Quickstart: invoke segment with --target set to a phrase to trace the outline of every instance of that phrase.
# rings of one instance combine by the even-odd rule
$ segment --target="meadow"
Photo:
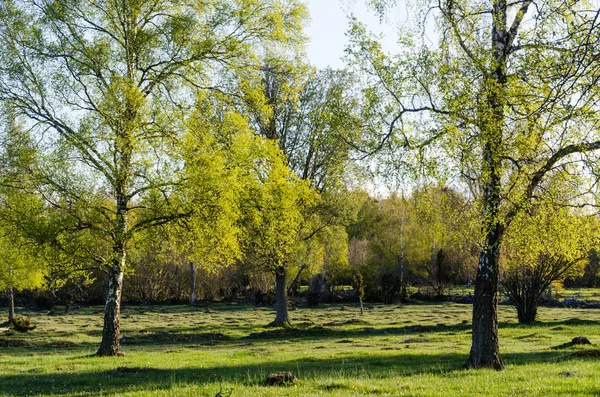
[[[39,328],[27,334],[4,332],[0,334],[0,396],[217,396],[265,396],[488,396],[597,396],[600,392],[600,362],[594,346],[571,346],[567,343],[575,336],[587,336],[593,344],[600,343],[600,311],[589,309],[541,308],[538,323],[527,326],[517,324],[514,308],[504,305],[500,306],[500,343],[506,369],[500,372],[489,370],[468,370],[464,368],[470,344],[471,305],[449,303],[367,306],[362,317],[355,306],[327,305],[310,308],[301,306],[291,311],[294,329],[275,329],[264,326],[275,316],[272,308],[238,304],[165,305],[155,306],[124,306],[122,319],[123,357],[101,358],[93,356],[100,340],[102,307],[79,308],[70,313],[20,310],[35,320]],[[267,375],[279,371],[291,371],[300,381],[292,385],[275,387],[263,384]]]

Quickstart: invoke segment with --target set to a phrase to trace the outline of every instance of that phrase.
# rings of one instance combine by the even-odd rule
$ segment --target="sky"
[[[333,68],[342,68],[344,64],[343,60],[344,50],[349,42],[345,34],[349,27],[349,16],[354,15],[374,32],[384,36],[384,49],[392,50],[395,42],[396,27],[400,24],[406,22],[405,12],[399,8],[391,11],[387,20],[381,24],[377,15],[366,7],[364,0],[305,0],[310,12],[311,19],[306,27],[305,32],[310,40],[307,47],[307,52],[309,59],[314,66],[321,69],[329,66]]]

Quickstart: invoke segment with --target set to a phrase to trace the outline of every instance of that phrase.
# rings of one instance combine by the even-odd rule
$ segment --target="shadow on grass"
[[[263,341],[314,340],[324,340],[339,339],[343,340],[367,338],[374,336],[401,336],[420,335],[436,333],[468,333],[471,328],[470,324],[460,323],[456,324],[418,325],[409,325],[394,327],[371,327],[354,321],[350,322],[346,321],[339,324],[330,323],[325,326],[302,323],[290,328],[278,328],[266,327],[260,331],[256,331],[256,327],[237,327],[238,330],[242,328],[249,334],[238,339],[223,333],[209,330],[214,326],[204,330],[205,326],[150,328],[125,334],[124,346],[147,345],[157,346],[166,345],[183,345],[187,347],[191,345],[203,346],[224,345],[237,345]],[[95,343],[75,343],[66,339],[46,341],[43,334],[35,338],[25,338],[12,336],[0,337],[0,347],[9,348],[23,348],[50,349],[96,347]],[[580,326],[599,325],[598,321],[573,318],[567,320],[552,322],[539,322],[529,325],[514,323],[500,323],[499,328],[519,328],[526,329],[534,327]],[[91,336],[101,338],[101,329],[82,332]],[[339,325],[347,323],[354,326],[340,329]],[[527,335],[516,338],[526,338],[533,335]]]
[[[291,371],[301,379],[308,380],[339,378],[360,378],[367,374],[371,378],[387,378],[393,375],[406,376],[431,373],[439,375],[454,373],[458,375],[467,375],[470,371],[463,368],[467,356],[459,354],[433,354],[397,353],[387,355],[334,358],[323,358],[284,360],[245,365],[166,369],[131,366],[126,366],[126,361],[114,359],[115,368],[110,370],[68,373],[57,368],[46,368],[51,372],[43,373],[23,373],[0,376],[0,395],[14,396],[21,395],[33,395],[51,392],[54,395],[64,395],[75,396],[101,393],[108,394],[148,390],[166,390],[175,385],[189,384],[216,385],[224,382],[241,384],[248,386],[261,385],[270,372]],[[571,357],[553,352],[541,353],[516,353],[503,355],[507,364],[518,365],[555,361]],[[105,364],[107,359],[97,358],[100,363]]]
[[[173,314],[196,313],[222,313],[246,311],[275,311],[274,306],[257,306],[247,303],[234,303],[236,302],[224,303],[198,302],[200,303],[188,304],[178,304],[168,305],[162,304],[138,305],[125,305],[122,312],[129,314],[137,314],[156,313]]]
[[[0,348],[13,349],[22,349],[30,353],[35,348],[37,353],[48,351],[64,350],[68,350],[86,348],[97,346],[95,343],[90,343],[74,342],[69,340],[57,339],[41,339],[40,337],[34,338],[27,338],[9,336],[5,337],[0,337]]]
[[[264,331],[252,333],[240,339],[243,340],[276,340],[294,338],[323,339],[350,338],[355,338],[384,335],[406,335],[418,333],[447,332],[457,332],[471,329],[469,324],[443,325],[439,325],[433,325],[392,327],[382,328],[364,327],[349,329],[340,329],[333,327],[316,326],[268,329]]]

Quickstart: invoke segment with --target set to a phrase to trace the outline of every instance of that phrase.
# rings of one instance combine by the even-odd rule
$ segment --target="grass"
[[[566,298],[574,298],[587,301],[585,302],[593,302],[595,303],[600,302],[600,288],[566,288],[561,290],[556,297],[557,299],[562,300]],[[472,294],[474,293],[474,285],[468,288],[465,286],[455,286],[450,288],[447,293],[451,295],[457,295],[462,296]]]
[[[579,309],[541,309],[538,323],[530,326],[517,325],[515,311],[506,305],[500,307],[500,327],[501,349],[506,365],[506,371],[463,370],[470,344],[470,306],[450,303],[439,304],[370,306],[361,318],[356,307],[329,305],[316,308],[299,308],[291,312],[296,328],[287,330],[264,327],[274,316],[272,308],[256,308],[246,305],[150,306],[126,306],[123,311],[124,358],[94,358],[101,331],[102,308],[95,307],[76,310],[67,315],[42,312],[24,312],[38,323],[38,329],[26,334],[0,334],[0,396],[40,395],[49,396],[214,396],[221,390],[233,389],[233,396],[474,396],[597,396],[600,391],[600,359],[581,351],[591,348],[566,345],[574,336],[585,335],[594,343],[599,343],[599,311]],[[270,372],[291,371],[301,382],[288,387],[267,387],[263,382]]]
[[[561,293],[561,298],[575,298],[587,301],[588,302],[600,302],[600,288],[582,288],[580,289],[565,289]]]

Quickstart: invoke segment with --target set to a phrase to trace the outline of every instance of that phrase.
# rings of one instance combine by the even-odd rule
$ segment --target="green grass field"
[[[506,363],[506,371],[463,370],[470,343],[470,305],[439,304],[371,306],[361,318],[355,306],[340,310],[340,305],[295,309],[291,313],[296,329],[284,330],[264,327],[274,317],[272,308],[219,304],[192,306],[126,306],[123,311],[124,357],[100,358],[92,356],[100,340],[102,307],[95,307],[76,310],[67,315],[38,312],[25,312],[38,323],[38,329],[28,334],[0,333],[0,395],[87,396],[91,395],[148,396],[214,396],[221,390],[233,389],[232,396],[339,396],[362,395],[401,396],[598,396],[600,392],[600,358],[577,356],[586,347],[571,347],[562,345],[576,336],[585,335],[594,343],[600,343],[600,311],[577,309],[541,309],[538,325],[526,326],[516,325],[516,314],[511,307],[501,306],[500,319],[501,350]],[[290,371],[301,379],[299,383],[285,387],[265,387],[264,380],[269,372]]]
[[[567,298],[574,298],[587,301],[585,302],[600,302],[600,288],[569,288],[567,289],[563,289],[557,294],[556,298],[561,300]],[[474,286],[467,288],[463,286],[455,286],[448,291],[448,294],[455,295],[466,295],[474,293]]]

